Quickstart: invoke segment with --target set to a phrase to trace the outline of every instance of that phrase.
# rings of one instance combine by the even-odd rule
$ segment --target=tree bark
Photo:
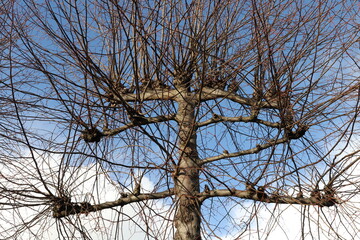
[[[180,92],[181,99],[178,100],[178,108],[177,119],[179,126],[179,138],[178,142],[179,152],[179,161],[174,174],[175,191],[177,202],[177,209],[174,222],[175,222],[176,233],[174,239],[177,240],[197,240],[201,239],[200,232],[201,215],[200,212],[200,203],[196,195],[199,193],[199,169],[198,165],[199,159],[196,147],[196,139],[195,110],[197,101],[193,94],[189,93],[185,87]]]

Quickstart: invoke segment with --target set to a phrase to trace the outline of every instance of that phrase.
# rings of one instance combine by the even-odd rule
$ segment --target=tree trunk
[[[181,99],[178,101],[179,107],[177,115],[177,119],[179,126],[179,138],[178,142],[179,152],[179,160],[177,168],[174,175],[175,189],[177,204],[177,209],[175,217],[175,225],[176,231],[174,240],[197,240],[201,239],[200,234],[200,224],[201,220],[200,209],[200,204],[196,196],[199,191],[199,179],[198,158],[196,139],[195,114],[196,100],[184,87]]]

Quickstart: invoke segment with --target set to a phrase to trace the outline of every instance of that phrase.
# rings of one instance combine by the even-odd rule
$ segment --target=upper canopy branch
[[[213,99],[224,98],[231,100],[240,104],[242,104],[259,108],[279,108],[279,106],[278,101],[263,101],[259,103],[258,101],[253,98],[246,98],[232,92],[226,91],[219,89],[208,88],[204,87],[200,93],[200,98],[199,96],[200,101],[215,100]]]
[[[193,94],[195,98],[201,101],[205,101],[212,100],[220,98],[225,98],[231,100],[240,104],[251,106],[255,106],[259,108],[279,108],[279,105],[277,101],[264,101],[260,103],[253,98],[246,98],[232,92],[226,91],[218,89],[203,87],[200,92],[196,93],[188,93]],[[113,96],[114,100],[121,102],[123,99],[127,102],[139,101],[162,100],[169,100],[182,101],[183,97],[178,89],[160,88],[150,89],[145,91],[140,94],[130,93],[121,93],[121,99],[117,96]]]
[[[220,155],[207,158],[203,159],[199,161],[199,165],[201,165],[219,160],[226,158],[230,158],[235,157],[257,153],[263,150],[276,145],[287,142],[291,139],[298,139],[302,137],[306,132],[308,130],[308,126],[301,126],[295,131],[289,131],[284,137],[280,138],[275,138],[267,140],[267,142],[262,144],[257,144],[256,147],[236,152],[232,153],[227,153],[227,152]]]
[[[251,115],[246,117],[242,116],[234,117],[226,117],[215,114],[214,114],[211,119],[201,122],[197,124],[197,127],[203,127],[214,123],[223,122],[250,122],[259,123],[269,127],[275,128],[279,128],[281,127],[281,123],[277,122],[273,122],[267,121],[260,119],[258,119],[255,115]]]
[[[173,100],[180,94],[178,90],[177,89],[161,88],[158,88],[154,89],[148,89],[144,91],[139,94],[133,93],[122,93],[121,96],[125,101],[129,102],[140,101],[161,100]],[[119,101],[120,103],[121,100],[117,95],[113,96],[114,100]]]
[[[226,158],[230,158],[237,157],[245,155],[254,154],[259,152],[270,147],[283,143],[288,141],[290,139],[287,137],[282,137],[284,138],[275,139],[271,139],[266,142],[267,143],[261,144],[257,144],[256,147],[244,150],[238,152],[230,153],[224,153],[220,155],[207,158],[203,159],[199,162],[199,165],[201,165],[219,160]]]
[[[123,126],[119,127],[115,129],[107,129],[103,131],[103,135],[108,136],[112,136],[117,134],[128,129],[130,129],[136,126],[153,123],[166,122],[164,121],[174,120],[176,115],[174,114],[171,114],[167,115],[162,115],[155,117],[148,117],[140,116],[134,117],[131,119],[132,121]]]
[[[92,128],[86,129],[82,131],[81,138],[86,142],[98,142],[100,141],[102,137],[109,136],[113,136],[119,133],[127,130],[132,128],[136,126],[144,125],[153,123],[166,122],[164,121],[174,120],[176,115],[174,114],[165,115],[161,115],[156,117],[145,117],[141,115],[137,114],[139,115],[135,115],[129,116],[131,122],[128,123],[120,127],[113,129],[106,129],[106,128],[102,131],[101,131],[96,128]]]

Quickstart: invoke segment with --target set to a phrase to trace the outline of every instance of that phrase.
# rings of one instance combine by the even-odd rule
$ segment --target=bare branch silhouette
[[[358,145],[352,143],[358,139],[359,91],[359,23],[358,4],[354,1],[293,1],[234,0],[212,1],[141,1],[35,0],[9,1],[0,5],[1,51],[1,87],[0,92],[1,118],[0,205],[0,239],[21,239],[26,235],[39,238],[55,225],[58,239],[93,239],[93,233],[101,229],[103,239],[128,239],[142,236],[147,239],[265,239],[275,233],[275,228],[284,228],[279,222],[288,205],[299,212],[301,221],[297,227],[300,238],[355,239],[359,228],[346,209],[353,207],[352,200],[359,191]],[[264,223],[261,214],[270,211],[269,221]]]

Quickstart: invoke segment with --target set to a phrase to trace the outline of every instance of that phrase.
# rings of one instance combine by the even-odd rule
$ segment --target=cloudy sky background
[[[331,228],[335,228],[343,239],[355,239],[360,225],[357,215],[360,200],[357,196],[351,198],[349,202],[339,206],[329,208],[323,207],[282,205],[278,207],[274,204],[257,204],[256,210],[257,214],[245,232],[237,232],[254,214],[253,201],[247,201],[243,204],[234,207],[229,213],[233,219],[222,233],[216,236],[221,239],[247,239],[251,240],[260,239],[276,240],[281,239],[316,239],[340,239]],[[91,238],[96,240],[113,239],[115,235],[120,239],[170,239],[172,228],[169,222],[163,221],[163,217],[172,219],[174,210],[169,204],[169,200],[164,201],[160,200],[131,204],[122,208],[110,209],[83,215],[78,218],[74,216],[69,217],[70,221],[79,221]],[[21,234],[17,239],[64,239],[61,226],[67,226],[69,232],[77,232],[68,224],[66,219],[56,220],[51,217],[51,209],[44,205],[36,206],[41,200],[33,202],[35,206],[3,212],[7,205],[1,205],[2,211],[0,217],[1,238],[9,237],[26,221],[28,229],[22,229]],[[94,203],[116,200],[120,195],[118,186],[110,177],[100,170],[98,165],[92,165],[87,167],[69,167],[65,176],[66,181],[73,189],[72,194],[74,202],[88,201]],[[12,162],[1,166],[2,177],[0,183],[4,187],[17,189],[16,184],[20,184],[37,186],[41,191],[46,191],[38,179],[33,160],[30,157],[28,162]],[[36,154],[36,158],[45,181],[55,183],[57,181],[60,159],[50,155],[42,155]],[[154,188],[154,184],[145,176],[142,181],[142,192],[151,192]],[[356,190],[356,185],[349,186],[342,189],[343,193]],[[360,169],[355,163],[347,172],[353,174]],[[153,233],[152,237],[144,234],[145,230]],[[7,176],[12,178],[13,184],[6,180]],[[75,235],[80,239],[81,235],[79,233]],[[1,198],[1,202],[9,201]],[[343,152],[344,157],[349,152]],[[238,228],[232,228],[233,223]],[[147,209],[154,209],[153,213]],[[59,224],[62,220],[65,224]],[[120,224],[114,224],[121,220]],[[21,175],[19,169],[23,170]],[[55,187],[50,190],[55,191]]]

